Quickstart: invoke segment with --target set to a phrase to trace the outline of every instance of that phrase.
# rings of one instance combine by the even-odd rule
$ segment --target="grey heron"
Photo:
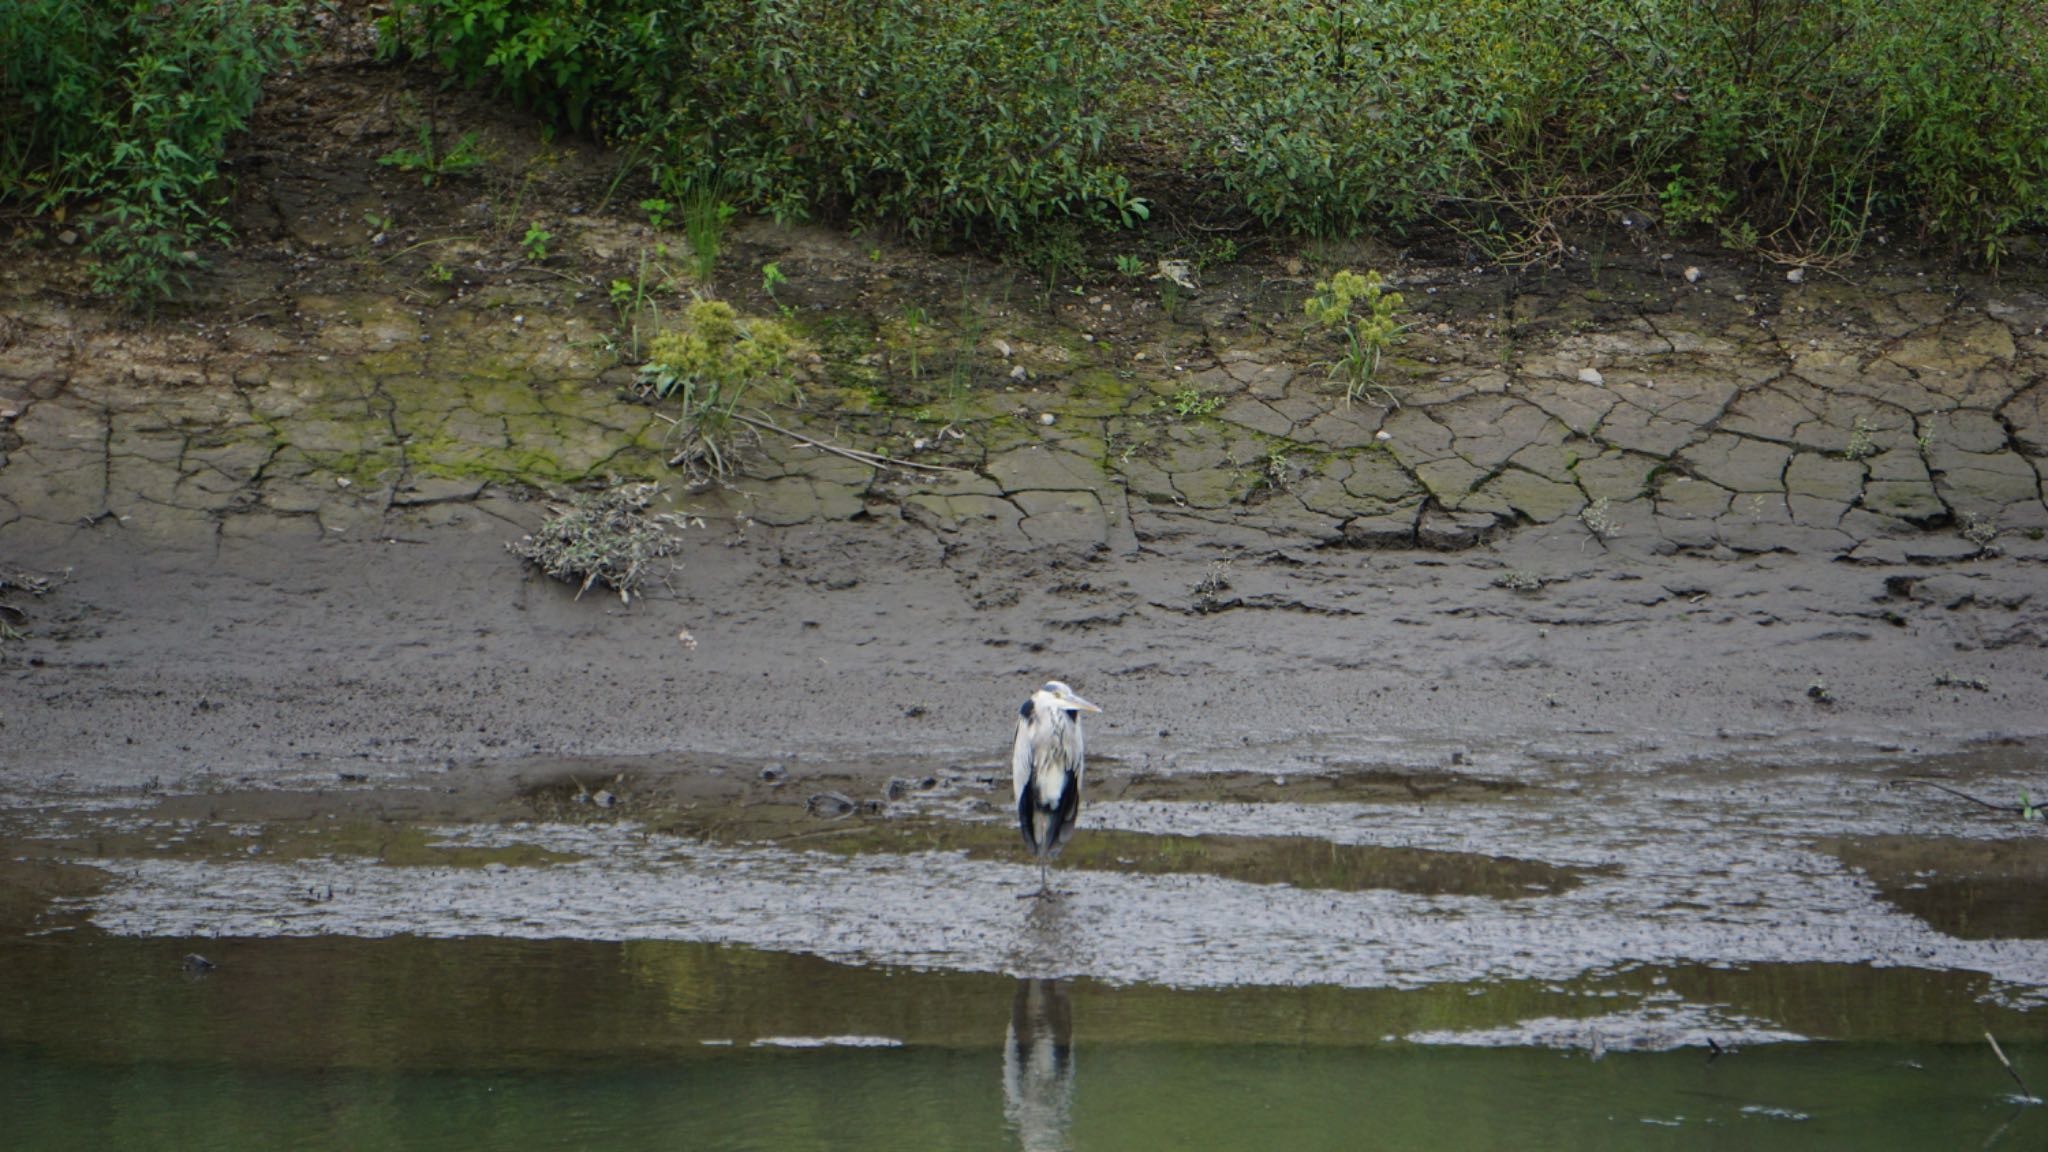
[[[1049,895],[1048,863],[1072,835],[1080,807],[1085,755],[1079,714],[1102,709],[1078,696],[1067,684],[1054,680],[1046,683],[1021,705],[1013,751],[1013,779],[1020,831],[1039,862],[1042,881],[1036,896]]]

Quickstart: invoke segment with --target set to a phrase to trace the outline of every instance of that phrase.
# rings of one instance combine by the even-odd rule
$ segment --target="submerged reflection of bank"
[[[2022,1069],[2048,1065],[2048,1020],[1980,1003],[1984,985],[1952,974],[1812,966],[1740,971],[1647,968],[1557,988],[1514,982],[1396,992],[1329,988],[1197,990],[851,967],[807,957],[696,944],[394,939],[134,940],[82,932],[0,939],[0,1103],[10,1150],[433,1146],[457,1151],[524,1147],[862,1149],[1353,1147],[1368,1130],[1382,1147],[1632,1147],[1648,1122],[1667,1126],[1670,1146],[1708,1148],[2040,1146],[2048,1110],[2018,1108],[1978,1029],[1988,1021]],[[1070,946],[1085,926],[1051,909],[1025,918],[1021,948]],[[1741,1020],[1862,1043],[1742,1043],[1731,1029]],[[1655,1030],[1659,1019],[1702,1031],[1725,1050],[1637,1051],[1685,1037]],[[214,964],[196,972],[180,961],[196,951]]]
[[[59,1059],[262,1064],[282,1068],[533,1070],[568,1063],[670,1061],[736,1051],[776,1037],[876,1037],[910,1048],[991,1051],[1013,1019],[1018,981],[1002,975],[849,966],[806,955],[693,943],[394,938],[128,939],[85,932],[0,940],[0,1046]],[[1565,983],[1508,980],[1407,990],[1310,987],[1180,989],[1069,978],[1058,981],[1078,1043],[1099,1055],[1099,1044],[1397,1047],[1420,1035],[1495,1034],[1528,1021],[1583,1021],[1611,1051],[1646,1047],[1624,1024],[1665,1004],[1695,1009],[1722,1023],[1721,1044],[1743,1020],[1814,1040],[1884,1045],[1939,1044],[1981,1047],[1987,1026],[2010,1046],[2048,1045],[2048,1010],[2001,1006],[1980,974],[1843,965],[1766,965],[1740,968],[1632,966]],[[1083,932],[1050,909],[1018,940],[1019,967],[1035,968]],[[208,972],[189,971],[182,960],[197,952],[214,964]]]

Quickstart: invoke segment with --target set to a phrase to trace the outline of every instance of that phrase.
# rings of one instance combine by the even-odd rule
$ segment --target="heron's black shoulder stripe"
[[[1071,722],[1077,720],[1080,714],[1078,710],[1074,709],[1064,709],[1067,720]]]
[[[1020,709],[1020,715],[1024,721],[1028,722],[1033,718],[1034,712],[1034,705],[1031,699],[1027,698],[1023,703]]]

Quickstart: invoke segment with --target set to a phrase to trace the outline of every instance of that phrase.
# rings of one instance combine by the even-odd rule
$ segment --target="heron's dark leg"
[[[1041,873],[1041,881],[1038,890],[1018,894],[1017,899],[1041,899],[1058,894],[1050,888],[1048,873],[1048,857],[1042,854],[1038,857]]]

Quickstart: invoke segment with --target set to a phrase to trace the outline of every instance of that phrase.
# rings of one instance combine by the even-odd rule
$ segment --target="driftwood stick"
[[[786,436],[804,444],[873,466],[885,465],[932,472],[950,472],[959,470],[950,466],[927,464],[836,445],[784,428],[769,421],[734,412],[732,418],[760,430]]]
[[[2006,1055],[1991,1031],[1987,1028],[1984,1034],[1998,1060],[2026,1098],[2034,1100],[2034,1095],[2013,1064]]]

